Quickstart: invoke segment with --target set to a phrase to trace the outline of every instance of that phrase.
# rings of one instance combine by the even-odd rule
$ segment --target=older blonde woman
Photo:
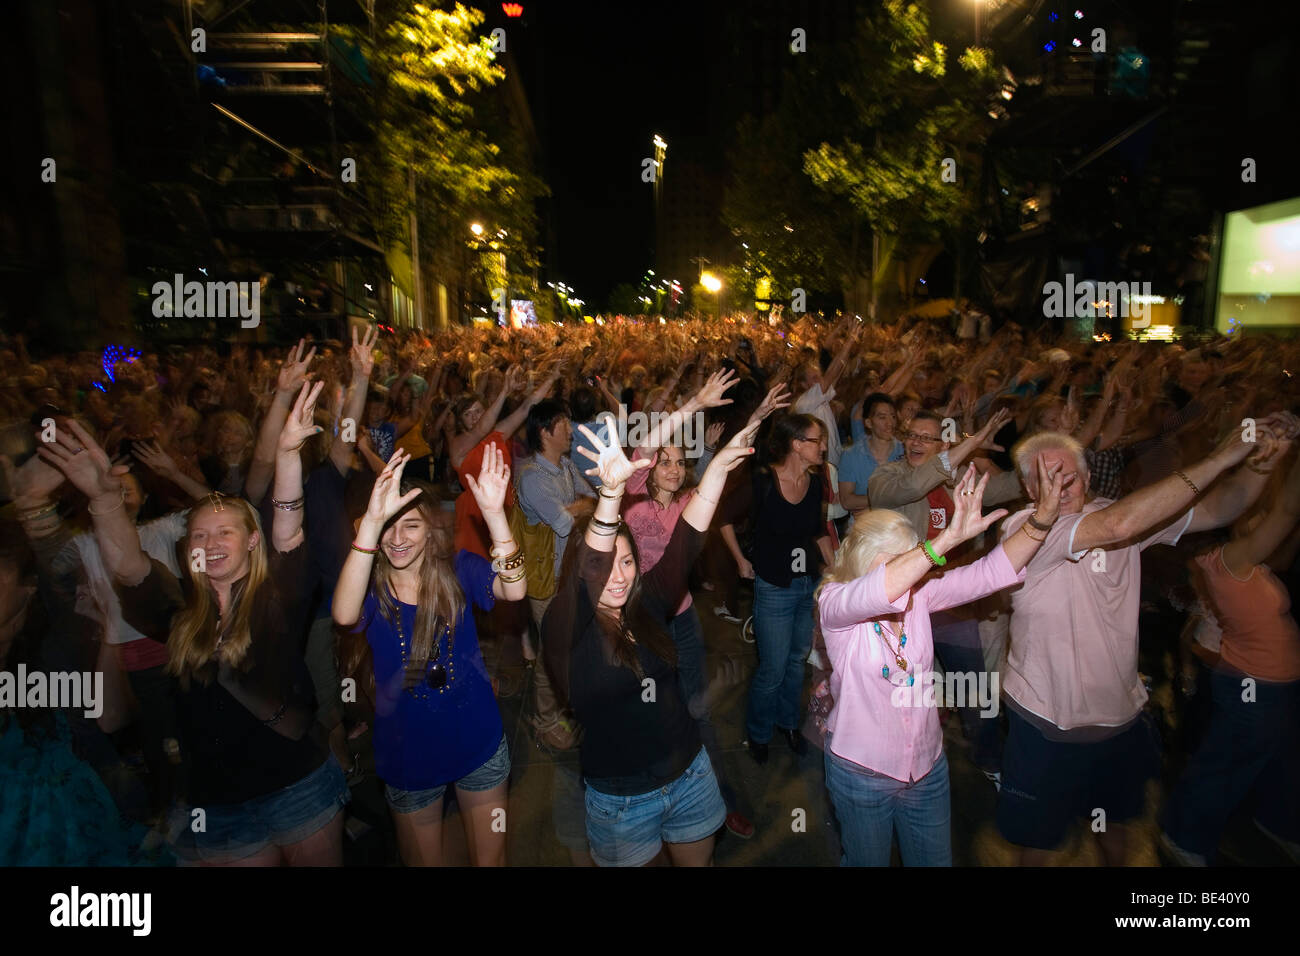
[[[929,542],[921,542],[906,517],[884,509],[861,513],[817,591],[821,627],[833,665],[831,688],[835,703],[827,722],[826,779],[841,827],[844,866],[889,865],[895,830],[904,865],[951,866],[950,817],[948,771],[934,698],[928,688],[934,654],[929,613],[968,603],[1024,580],[1024,568],[1047,535],[1028,524],[976,563],[924,581],[931,570],[946,563],[943,553],[980,534],[1007,512],[1003,509],[981,516],[987,474],[978,481],[972,465],[956,487],[954,515],[947,528]],[[1060,466],[1050,469],[1042,458],[1038,464],[1042,494],[1034,519],[1049,528],[1059,514]]]

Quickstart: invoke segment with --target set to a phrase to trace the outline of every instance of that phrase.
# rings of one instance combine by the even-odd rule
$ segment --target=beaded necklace
[[[444,624],[442,631],[437,637],[430,661],[433,665],[426,675],[425,683],[429,689],[436,689],[439,694],[445,693],[449,684],[454,680],[454,637],[448,625]],[[397,610],[396,620],[403,675],[408,667],[408,649],[402,621],[402,611],[400,605]],[[417,699],[426,700],[431,699],[428,691],[418,686],[406,688],[406,692]],[[448,638],[447,663],[445,669],[439,661],[443,637]]]
[[[896,673],[892,679],[889,665],[882,665],[882,677],[898,685],[914,685],[915,676],[909,673],[909,663],[903,652],[907,639],[905,631],[900,624],[898,643],[896,647],[890,644],[888,637],[888,633],[879,622],[873,622],[873,629],[894,659],[895,664],[901,669],[901,673]]]

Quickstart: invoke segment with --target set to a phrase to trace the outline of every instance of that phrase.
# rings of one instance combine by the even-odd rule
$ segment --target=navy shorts
[[[504,733],[497,749],[484,764],[452,784],[461,791],[484,791],[493,789],[508,779],[512,767],[506,739]],[[385,796],[390,807],[397,813],[413,813],[432,805],[443,798],[446,784],[419,791],[408,791],[385,785]]]
[[[1154,730],[1144,714],[1130,728],[1108,739],[1089,743],[1073,743],[1050,740],[1035,726],[1008,706],[1009,731],[1003,755],[1001,788],[996,815],[999,832],[1012,844],[1049,851],[1060,847],[1070,826],[1081,817],[1100,821],[1097,810],[1103,810],[1106,823],[1122,823],[1141,816],[1145,806],[1145,785],[1158,769],[1159,751]]]

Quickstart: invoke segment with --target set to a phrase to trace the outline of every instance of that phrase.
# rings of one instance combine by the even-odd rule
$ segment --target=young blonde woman
[[[314,689],[301,652],[305,636],[309,568],[303,534],[301,446],[321,430],[312,419],[321,384],[305,383],[278,439],[272,502],[274,513],[268,549],[257,512],[245,501],[213,494],[191,510],[187,524],[188,586],[184,595],[179,580],[145,552],[124,507],[125,492],[104,451],[73,421],[39,452],[89,498],[96,536],[107,570],[118,580],[123,619],[147,637],[168,644],[167,672],[178,680],[176,701],[182,751],[190,756],[190,811],[177,821],[174,849],[184,861],[204,865],[342,865],[342,810],[349,796],[341,768],[329,753],[314,721]]]
[[[980,560],[924,582],[929,571],[946,563],[943,554],[977,535],[1008,513],[1004,509],[980,515],[988,475],[977,480],[973,464],[955,489],[953,520],[936,538],[922,544],[907,518],[883,508],[861,513],[816,592],[821,626],[833,667],[830,689],[835,702],[828,719],[825,753],[826,780],[840,824],[844,866],[889,866],[895,831],[904,866],[951,866],[949,782],[937,707],[927,684],[932,681],[934,652],[929,613],[967,603],[1024,580],[1024,568],[1047,534],[1027,525]],[[1040,487],[1047,489],[1034,515],[1039,524],[1050,527],[1059,513],[1060,467],[1050,470],[1041,456],[1038,462]]]
[[[432,488],[415,482],[403,487],[401,475],[410,455],[398,449],[378,477],[334,593],[333,620],[354,633],[343,653],[345,671],[362,676],[375,709],[374,744],[376,771],[384,781],[403,861],[409,866],[441,864],[443,799],[447,785],[455,785],[472,861],[481,866],[505,865],[507,790],[510,760],[501,718],[479,647],[471,605],[489,612],[496,600],[521,601],[527,595],[522,553],[513,540],[504,508],[510,475],[501,448],[487,447],[478,477],[465,476],[492,539],[493,562],[464,549],[455,554]],[[369,650],[369,674],[362,663]]]

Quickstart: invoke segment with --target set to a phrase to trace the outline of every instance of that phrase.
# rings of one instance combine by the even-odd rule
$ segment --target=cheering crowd
[[[0,684],[0,864],[342,865],[350,789],[374,766],[404,865],[445,863],[444,807],[452,788],[472,864],[506,866],[512,756],[498,701],[520,695],[535,745],[579,760],[556,763],[551,811],[556,837],[578,865],[710,865],[720,832],[746,839],[765,826],[725,768],[714,713],[739,668],[707,643],[701,612],[751,633],[756,659],[744,693],[745,750],[767,775],[773,741],[800,757],[819,748],[845,864],[952,865],[951,796],[943,726],[949,708],[996,798],[996,829],[1028,865],[1048,863],[1076,830],[1089,830],[1108,865],[1133,859],[1131,823],[1149,813],[1149,779],[1170,778],[1156,809],[1162,859],[1180,865],[1213,864],[1231,819],[1245,808],[1263,836],[1300,861],[1300,630],[1291,611],[1300,545],[1300,341],[1235,335],[1197,346],[1069,341],[1007,323],[995,333],[919,321],[882,324],[726,320],[388,332],[354,325],[348,341],[300,342],[288,350],[243,345],[133,354],[106,368],[101,353],[41,353],[18,337],[0,337],[0,674],[102,674],[99,709],[35,701],[15,679]]]

